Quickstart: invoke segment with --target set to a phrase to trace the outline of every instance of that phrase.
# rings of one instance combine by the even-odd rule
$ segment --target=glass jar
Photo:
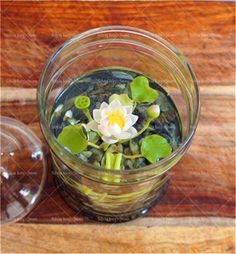
[[[181,158],[189,146],[195,132],[199,116],[199,91],[195,76],[190,66],[183,55],[174,47],[156,35],[140,29],[122,26],[111,26],[93,29],[75,36],[62,45],[52,56],[44,68],[40,78],[37,96],[42,130],[51,150],[54,168],[53,174],[63,196],[69,205],[89,218],[104,222],[124,222],[145,214],[163,195],[168,187],[170,170]],[[182,123],[182,143],[170,156],[156,163],[145,167],[128,170],[110,170],[92,165],[83,161],[62,147],[50,130],[50,120],[54,103],[58,95],[75,79],[84,74],[98,69],[111,67],[128,68],[143,74],[162,86],[169,94],[177,107]],[[119,178],[119,183],[103,181],[105,175]]]

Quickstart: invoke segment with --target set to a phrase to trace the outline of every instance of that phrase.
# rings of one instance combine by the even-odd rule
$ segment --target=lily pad
[[[172,147],[171,146],[165,138],[159,135],[155,134],[153,135],[147,136],[142,140],[141,151],[142,155],[150,162],[153,164],[154,163],[156,163],[156,161],[162,158],[164,158],[170,155],[172,151]]]
[[[83,151],[87,148],[88,144],[88,142],[85,135],[81,125],[69,125],[65,127],[64,127],[62,131],[57,138],[57,139],[63,146],[68,148],[73,154],[77,154]]]
[[[133,99],[132,101],[127,94],[115,94],[111,95],[109,99],[109,103],[111,103],[113,100],[118,99],[124,107],[125,106],[129,106],[131,105],[132,107],[133,103]]]
[[[149,86],[149,82],[147,78],[143,76],[139,76],[135,78],[134,78],[130,84],[131,91],[132,95],[132,99],[137,102],[144,103],[144,102],[148,102],[152,103],[153,102],[158,98],[159,94],[157,91]]]

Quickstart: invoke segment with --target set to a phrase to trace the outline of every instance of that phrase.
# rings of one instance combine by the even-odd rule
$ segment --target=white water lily
[[[130,139],[137,135],[137,130],[132,126],[138,121],[138,116],[133,114],[132,113],[132,106],[123,106],[119,100],[115,98],[109,105],[105,102],[101,103],[100,109],[93,109],[93,119],[95,120],[90,121],[87,125],[88,128],[96,132],[100,132],[102,138],[105,143],[112,144],[118,142],[119,140]]]

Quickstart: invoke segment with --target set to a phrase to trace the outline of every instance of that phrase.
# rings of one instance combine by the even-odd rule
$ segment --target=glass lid
[[[1,179],[1,223],[4,224],[18,220],[24,217],[34,206],[38,200],[46,178],[46,160],[42,144],[38,137],[31,131],[31,129],[24,124],[12,118],[1,116],[0,121],[1,163],[0,167]]]

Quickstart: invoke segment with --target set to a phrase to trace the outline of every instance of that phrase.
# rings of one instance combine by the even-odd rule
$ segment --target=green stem
[[[115,154],[109,153],[111,152],[106,152],[105,158],[106,160],[106,168],[109,169],[113,169],[117,170],[120,169],[122,157],[122,153]]]
[[[105,156],[105,161],[106,159],[105,164],[106,168],[109,169],[111,168],[111,158],[109,153],[106,153]]]
[[[122,153],[118,153],[116,156],[114,165],[114,169],[120,169],[121,162],[122,158]]]
[[[150,123],[153,119],[152,118],[148,118],[142,129],[136,134],[135,138],[139,136],[141,134],[148,128]]]
[[[108,148],[109,146],[110,145],[104,142],[100,145],[100,149],[101,147],[105,152]]]
[[[106,162],[106,168],[109,169],[113,169],[113,166],[115,158],[114,154],[110,153],[111,152],[106,152],[105,156]]]
[[[91,115],[89,111],[87,107],[86,109],[82,109],[82,110],[90,122],[91,121],[94,119],[91,117]]]
[[[88,142],[88,145],[97,149],[101,149],[101,147],[91,142]]]
[[[149,126],[150,122],[154,119],[151,118],[148,118],[142,129],[137,133],[135,137],[132,138],[135,138],[137,137],[144,132]],[[124,143],[130,140],[131,139],[127,139],[120,141],[120,143]]]
[[[140,158],[144,156],[142,154],[128,155],[124,154],[122,155],[126,158],[129,158],[131,159]]]

